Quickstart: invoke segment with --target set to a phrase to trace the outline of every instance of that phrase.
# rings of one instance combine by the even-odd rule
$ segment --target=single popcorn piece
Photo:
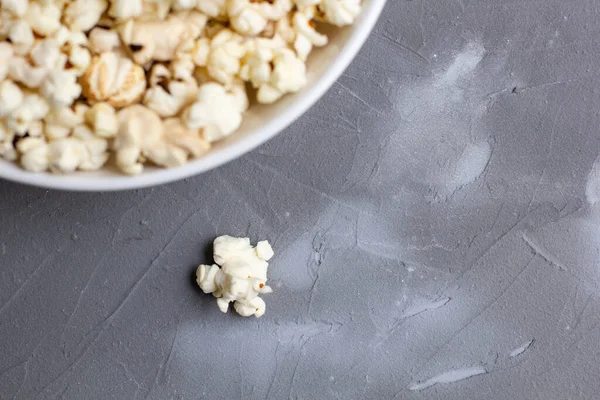
[[[69,71],[74,71],[78,77],[82,76],[91,64],[92,58],[90,51],[87,48],[89,42],[87,36],[81,32],[75,32],[64,29],[57,35],[57,39],[61,43],[62,49],[67,57]]]
[[[58,173],[70,173],[75,171],[83,160],[85,156],[85,148],[82,142],[76,139],[70,137],[56,140],[51,143],[48,150],[49,165],[52,170]]]
[[[162,121],[158,115],[148,108],[138,105],[132,105],[120,111],[117,115],[119,125],[118,132],[113,145],[116,155],[116,161],[117,167],[127,174],[133,175],[141,173],[144,167],[140,161],[144,141],[157,141],[162,134],[163,130]]]
[[[306,65],[298,58],[294,52],[288,49],[279,49],[274,52],[274,56],[272,62],[273,66],[268,83],[263,84],[259,86],[257,96],[258,102],[265,104],[270,104],[276,101],[287,93],[292,93],[296,92],[305,86],[307,81],[306,72]]]
[[[328,42],[327,36],[317,32],[315,23],[314,22],[315,16],[318,12],[316,7],[310,6],[291,12],[284,18],[277,21],[275,29],[276,36],[280,36],[296,53],[299,58],[304,62],[307,60],[308,56],[314,47],[320,47],[325,46]]]
[[[50,103],[54,107],[59,108],[69,106],[80,96],[82,91],[81,87],[77,82],[77,76],[75,72],[63,70],[55,70],[50,72],[41,87],[40,92]]]
[[[275,35],[272,39],[262,38],[256,38],[246,43],[247,53],[243,61],[243,65],[240,71],[240,77],[244,80],[250,82],[255,89],[261,85],[269,83],[272,70],[272,63],[276,50],[286,48],[287,44],[280,35]]]
[[[321,11],[322,15],[320,19],[333,25],[342,26],[352,24],[361,11],[361,0],[323,0],[318,6],[319,11]]]
[[[272,289],[266,285],[267,277],[268,262],[274,254],[272,249],[267,241],[260,241],[255,248],[251,246],[249,238],[237,238],[229,236],[220,236],[214,240],[213,258],[216,264],[212,265],[200,265],[196,271],[197,283],[206,294],[212,293],[217,299],[217,305],[224,314],[228,311],[229,303],[233,302],[234,308],[239,315],[246,317],[253,315],[260,318],[266,312],[266,304],[258,295],[271,293]]]
[[[2,9],[6,10],[19,17],[23,17],[25,14],[29,5],[29,0],[4,0],[1,5]]]
[[[108,142],[106,139],[99,137],[86,125],[81,125],[74,128],[72,137],[79,140],[83,144],[84,148],[83,156],[78,166],[78,169],[84,171],[92,171],[100,169],[107,161],[109,157],[108,151]]]
[[[24,95],[20,88],[13,82],[9,80],[6,80],[0,83],[0,117],[4,117],[8,116],[20,107],[24,99]]]
[[[11,26],[8,38],[10,39],[14,52],[19,55],[26,55],[30,51],[33,46],[35,42],[35,37],[33,31],[31,27],[25,20],[20,20],[13,23],[9,26]]]
[[[243,86],[239,86],[233,90],[228,90],[223,86],[216,83],[206,83],[201,86],[199,90],[196,102],[184,111],[183,118],[189,128],[194,129],[203,128],[204,136],[210,143],[229,135],[239,128],[242,120],[242,113],[247,107],[247,100]]]
[[[144,98],[143,103],[164,118],[174,116],[180,113],[185,107],[194,102],[198,89],[198,84],[191,76],[192,71],[179,71],[186,80],[179,80],[175,79],[171,71],[164,65],[160,64],[156,64],[151,71],[150,80],[150,87],[147,91]]]
[[[146,88],[146,79],[144,69],[127,58],[115,52],[107,52],[93,58],[90,66],[86,72],[82,77],[81,82],[84,96],[89,100],[93,102],[105,101],[114,107],[124,107],[137,102],[141,99]]]
[[[112,52],[116,51],[120,48],[121,44],[119,35],[116,31],[97,27],[92,30],[89,34],[89,47],[92,52],[96,54],[100,54],[106,52]]]
[[[17,145],[17,149],[20,154],[20,161],[22,166],[27,170],[33,172],[42,172],[47,170],[49,165],[49,150],[48,145],[44,139],[28,137],[18,141]]]
[[[97,103],[85,112],[85,117],[86,121],[93,131],[95,135],[104,138],[110,138],[115,137],[118,131],[118,122],[115,109],[109,103]]]
[[[284,17],[292,8],[292,2],[289,0],[259,1],[245,0],[229,0],[227,10],[231,26],[238,32],[244,35],[253,36],[261,32],[266,28],[268,21],[276,21]]]
[[[62,7],[52,2],[47,2],[43,3],[39,2],[30,2],[25,15],[25,19],[35,33],[41,36],[48,36],[58,31],[61,27]]]
[[[228,84],[232,82],[240,70],[241,64],[241,60],[246,53],[246,49],[243,37],[229,29],[223,29],[211,39],[202,38],[196,42],[193,54],[193,59],[196,65],[200,67],[206,67],[209,74],[212,78],[224,84]]]
[[[101,17],[108,7],[108,0],[76,0],[69,3],[64,10],[63,19],[64,23],[73,31],[87,31],[93,28],[97,24]]]
[[[73,46],[69,51],[68,56],[68,61],[70,65],[69,71],[71,71],[75,73],[77,77],[82,76],[90,65],[92,58],[90,52],[86,49],[82,47],[77,46]]]
[[[119,20],[124,20],[137,17],[141,15],[143,11],[143,0],[111,0],[111,6],[108,11],[108,13],[110,16]]]
[[[312,50],[314,46],[319,47],[325,46],[328,42],[328,37],[317,32],[311,18],[314,18],[315,7],[310,8],[306,8],[303,12],[295,12],[293,15],[293,27],[295,31],[295,37],[293,45],[298,57],[305,62],[309,54]]]
[[[134,61],[140,65],[144,65],[151,61],[170,61],[175,59],[178,53],[187,47],[192,47],[195,39],[199,37],[206,22],[206,16],[196,12],[168,16],[167,20],[138,21],[130,20],[119,29],[121,40],[128,49]]]

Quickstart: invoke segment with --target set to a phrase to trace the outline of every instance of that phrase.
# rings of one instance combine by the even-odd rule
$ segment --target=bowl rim
[[[33,173],[17,167],[11,168],[0,168],[0,178],[10,181],[48,189],[88,192],[103,192],[139,189],[174,182],[203,173],[223,165],[258,147],[284,130],[315,104],[345,71],[371,33],[387,0],[371,0],[368,8],[364,9],[360,23],[350,36],[329,68],[304,92],[299,95],[293,105],[263,126],[259,127],[242,139],[181,166],[167,169],[158,169],[148,174],[133,176],[124,176],[95,177],[71,175],[55,175],[47,173]]]

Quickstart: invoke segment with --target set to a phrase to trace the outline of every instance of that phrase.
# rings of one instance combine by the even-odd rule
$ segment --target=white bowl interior
[[[363,11],[355,23],[345,28],[327,30],[330,41],[328,45],[314,50],[308,61],[308,85],[298,93],[286,96],[274,104],[268,106],[255,104],[246,112],[242,126],[236,133],[215,144],[207,154],[180,167],[169,169],[146,167],[144,172],[138,176],[125,176],[114,170],[106,169],[94,172],[79,172],[68,175],[58,175],[46,173],[33,173],[22,170],[17,164],[0,159],[0,178],[42,187],[69,190],[92,191],[103,191],[133,189],[161,184],[178,180],[210,170],[240,156],[258,146],[274,136],[289,125],[317,101],[341,74],[354,57],[370,33],[385,3],[385,0],[363,0]]]

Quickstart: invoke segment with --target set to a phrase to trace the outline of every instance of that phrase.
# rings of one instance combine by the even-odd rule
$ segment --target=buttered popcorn
[[[287,94],[299,91],[307,82],[307,59],[313,48],[327,45],[328,37],[319,32],[316,22],[342,26],[353,23],[361,9],[360,0],[1,0],[0,5],[0,158],[16,162],[30,172],[68,173],[115,167],[123,173],[133,175],[141,173],[147,164],[163,167],[179,166],[206,153],[214,142],[233,134],[241,125],[251,97],[259,103],[270,104]],[[264,313],[264,304],[256,293],[267,293],[262,288],[235,301],[234,307],[243,315]],[[256,249],[238,240],[220,238],[219,249],[236,242],[254,257],[249,265],[266,269],[266,259],[258,253],[266,246],[262,241]],[[207,267],[202,274],[205,287],[217,271]],[[235,268],[232,260],[219,270],[227,276]]]

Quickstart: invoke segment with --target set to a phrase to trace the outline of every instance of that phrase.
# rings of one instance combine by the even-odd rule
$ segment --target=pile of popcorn
[[[98,170],[110,162],[127,174],[140,174],[146,164],[168,167],[178,166],[205,153],[212,143],[236,131],[248,106],[248,91],[255,95],[257,102],[267,104],[274,102],[287,93],[296,92],[306,84],[306,60],[313,47],[327,45],[328,38],[317,31],[315,21],[341,26],[352,24],[360,11],[360,0],[0,0],[0,157],[17,162],[25,169],[34,172],[50,171],[57,173]]]

